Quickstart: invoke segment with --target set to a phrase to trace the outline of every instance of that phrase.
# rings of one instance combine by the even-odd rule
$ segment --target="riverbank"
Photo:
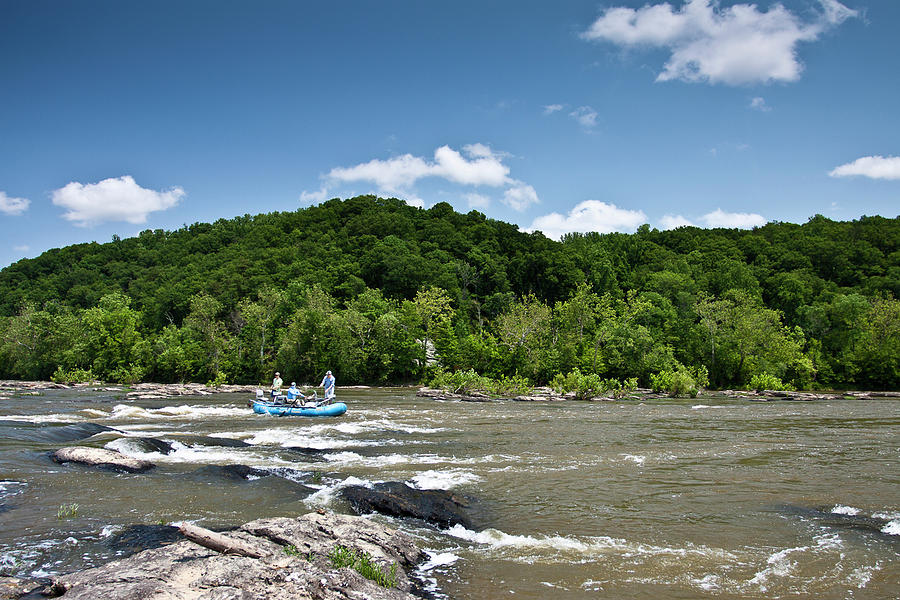
[[[49,390],[83,389],[87,391],[121,393],[125,399],[158,399],[185,396],[206,396],[218,393],[239,393],[254,394],[259,385],[231,385],[209,386],[198,383],[139,383],[128,385],[89,383],[67,384],[45,381],[1,380],[0,385],[0,400],[9,394],[34,394]],[[786,400],[801,401],[864,398],[900,398],[900,391],[833,390],[829,391],[728,390],[703,390],[703,397],[730,399],[744,399],[752,401]],[[535,387],[531,394],[505,397],[476,391],[462,394],[422,386],[417,392],[417,396],[449,401],[482,402],[501,400],[525,402],[549,402],[575,399],[575,393],[559,394],[549,387]],[[668,398],[667,394],[655,392],[647,388],[638,388],[618,399],[611,393],[595,397],[592,401],[647,400]],[[342,389],[370,389],[369,386],[342,386]]]

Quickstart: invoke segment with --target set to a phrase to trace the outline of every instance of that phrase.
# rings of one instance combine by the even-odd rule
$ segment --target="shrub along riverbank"
[[[192,225],[173,232],[146,231],[134,238],[56,249],[0,270],[0,377],[25,379],[237,383],[258,384],[278,370],[289,380],[317,382],[329,368],[343,385],[425,382],[436,370],[472,372],[511,385],[545,385],[560,377],[575,386],[638,385],[662,389],[711,387],[900,389],[900,218],[865,217],[853,222],[836,222],[817,215],[802,225],[771,223],[751,230],[682,228],[662,232],[643,226],[634,234],[572,234],[557,242],[477,213],[459,214],[444,202],[422,211],[397,200],[364,196],[299,210]]]

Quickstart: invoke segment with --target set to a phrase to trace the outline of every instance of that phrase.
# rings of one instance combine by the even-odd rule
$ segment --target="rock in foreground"
[[[66,600],[93,600],[97,598],[115,598],[121,600],[165,599],[240,600],[275,598],[282,600],[344,600],[365,598],[375,600],[408,600],[416,598],[405,570],[423,558],[423,554],[406,535],[363,518],[342,515],[310,513],[296,518],[269,518],[250,522],[231,532],[223,534],[241,546],[255,549],[260,558],[222,554],[186,540],[162,548],[154,549],[100,567],[61,577],[55,581],[54,591]],[[366,552],[387,571],[390,564],[397,564],[397,585],[393,588],[382,587],[349,568],[334,569],[327,555],[338,545]]]

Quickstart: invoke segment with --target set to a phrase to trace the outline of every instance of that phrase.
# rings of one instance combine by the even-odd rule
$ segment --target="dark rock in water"
[[[320,459],[326,454],[326,450],[314,448],[290,446],[288,447],[284,447],[283,449],[292,453],[300,455],[300,459],[307,459],[311,461]]]
[[[889,519],[859,514],[848,514],[837,512],[833,512],[828,508],[819,509],[792,505],[781,505],[780,510],[786,513],[814,520],[827,527],[847,529],[879,534],[893,540],[897,540],[897,536],[890,535],[883,532],[884,527],[889,523]]]
[[[183,539],[177,527],[166,525],[150,525],[134,524],[126,527],[121,531],[112,535],[105,540],[105,545],[114,551],[127,556],[150,549],[157,548],[179,541]]]
[[[207,465],[196,470],[194,474],[215,476],[235,480],[248,480],[252,478],[258,478],[270,476],[271,472],[239,464],[230,464],[226,465]]]
[[[231,447],[247,447],[253,445],[243,441],[235,439],[204,436],[183,436],[177,440],[188,446],[208,446]]]
[[[104,468],[120,472],[139,473],[152,469],[155,465],[149,462],[128,457],[116,451],[101,448],[79,447],[66,447],[54,452],[51,457],[54,461],[61,464],[70,462],[83,465]]]
[[[445,490],[419,490],[401,482],[386,482],[376,484],[371,488],[360,486],[347,486],[341,490],[342,497],[346,499],[358,513],[378,512],[392,516],[417,518],[442,527],[448,527],[458,524],[471,529],[472,522],[467,512],[470,503],[467,499]]]
[[[225,600],[277,598],[281,600],[346,600],[364,598],[368,600],[415,600],[406,568],[422,560],[425,554],[415,546],[411,538],[403,533],[358,517],[312,513],[295,518],[273,518],[254,521],[224,535],[260,550],[261,558],[219,553],[187,540],[154,549],[92,569],[61,576],[54,583],[55,594],[69,600],[94,600],[101,598],[136,600],[147,598]],[[327,556],[338,544],[360,553],[365,551],[386,573],[391,565],[397,565],[397,582],[394,588],[381,587],[350,568],[334,568]]]
[[[174,450],[172,443],[154,438],[141,437],[139,438],[131,438],[134,442],[138,444],[144,452],[156,452],[167,455],[173,452]]]
[[[115,429],[94,423],[87,422],[61,426],[45,426],[40,429],[40,434],[43,439],[52,442],[68,442],[87,438],[105,431],[116,431]]]

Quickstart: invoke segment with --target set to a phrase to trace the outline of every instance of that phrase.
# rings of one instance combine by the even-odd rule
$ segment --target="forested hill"
[[[256,382],[277,366],[299,380],[340,364],[345,382],[410,380],[423,376],[424,338],[433,342],[445,368],[470,368],[497,376],[518,374],[538,383],[574,368],[645,381],[658,370],[705,366],[716,385],[746,385],[754,375],[771,375],[799,385],[856,385],[898,387],[898,298],[900,294],[900,218],[865,217],[853,222],[836,222],[817,215],[804,224],[772,223],[752,230],[683,228],[662,232],[643,226],[635,234],[569,235],[561,243],[474,212],[459,214],[444,202],[422,211],[399,200],[363,196],[285,213],[272,213],[196,224],[174,231],[148,230],[133,238],[69,246],[18,262],[0,271],[0,377],[47,377],[58,369],[94,369],[94,375],[124,379],[223,379]],[[131,323],[133,340],[115,356],[100,357],[102,343],[88,338],[105,318]],[[767,333],[769,340],[754,338],[740,327]],[[159,358],[174,347],[182,354]],[[76,338],[65,339],[63,323]]]

